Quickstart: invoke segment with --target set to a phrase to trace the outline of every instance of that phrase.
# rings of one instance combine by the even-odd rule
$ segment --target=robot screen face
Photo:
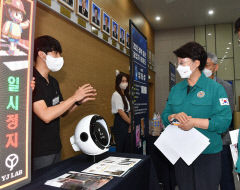
[[[95,131],[95,135],[97,139],[103,146],[107,146],[108,142],[107,133],[105,129],[100,123],[96,123],[96,126],[94,130]]]
[[[102,124],[96,121],[95,123],[91,124],[91,126],[90,130],[91,136],[96,145],[100,148],[103,149],[108,145],[108,135],[106,130]]]

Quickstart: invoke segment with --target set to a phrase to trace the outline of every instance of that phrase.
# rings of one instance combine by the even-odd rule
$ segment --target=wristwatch
[[[80,106],[81,104],[82,103],[76,102],[75,101],[75,105]]]

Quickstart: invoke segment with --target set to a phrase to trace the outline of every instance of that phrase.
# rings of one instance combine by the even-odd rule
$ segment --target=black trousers
[[[235,190],[235,186],[233,174],[233,162],[231,152],[229,145],[223,145],[223,149],[221,153],[222,171],[220,185],[220,189],[223,190]]]
[[[221,175],[221,153],[217,153],[215,154],[202,154],[189,166],[181,159],[178,160],[174,166],[177,184],[180,190],[218,190],[218,188],[220,183]]]
[[[130,147],[130,141],[128,133],[128,130],[129,124],[123,120],[119,114],[115,114],[114,123],[113,131],[116,144],[116,152],[125,153],[129,153]]]

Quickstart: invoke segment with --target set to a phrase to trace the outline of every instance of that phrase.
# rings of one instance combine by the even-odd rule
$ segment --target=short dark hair
[[[240,16],[235,22],[235,33],[239,32],[240,30]]]
[[[94,12],[96,9],[98,13],[98,8],[96,7],[94,7]]]
[[[183,58],[189,58],[193,60],[194,61],[199,60],[200,62],[199,69],[201,72],[204,68],[206,64],[207,58],[207,54],[203,47],[199,44],[195,42],[189,42],[187,43],[176,50],[172,52],[178,57]]]
[[[38,54],[39,51],[42,51],[47,54],[49,52],[55,51],[59,53],[62,53],[62,49],[60,44],[59,41],[52,37],[47,35],[42,36],[38,37],[34,40],[34,61],[36,61]]]

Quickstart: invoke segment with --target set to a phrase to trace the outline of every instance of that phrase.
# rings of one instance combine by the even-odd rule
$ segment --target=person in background
[[[223,149],[221,153],[222,171],[220,184],[221,190],[235,190],[235,187],[233,173],[233,162],[230,147],[231,141],[229,131],[233,129],[233,128],[230,124],[229,130],[222,134],[223,145]],[[232,86],[227,82],[217,77],[216,78],[216,73],[219,67],[218,62],[217,64],[218,59],[216,55],[212,53],[208,53],[207,63],[203,71],[206,76],[214,80],[223,86],[227,94],[229,101],[232,113],[233,113],[234,107],[234,98]],[[232,121],[231,124],[233,123]]]
[[[238,35],[238,42],[240,46],[240,16],[235,22],[235,33],[239,34]]]
[[[218,190],[221,177],[221,157],[222,145],[221,134],[228,130],[232,117],[232,116],[227,95],[223,86],[208,78],[202,72],[206,64],[207,58],[207,54],[202,46],[195,42],[189,42],[178,49],[174,51],[178,61],[177,71],[184,80],[173,87],[170,92],[166,106],[162,114],[162,119],[165,126],[168,126],[174,119],[178,120],[180,124],[178,127],[183,130],[189,130],[194,128],[207,137],[210,143],[208,146],[191,165],[187,165],[181,158],[174,165],[177,184],[180,190]]]
[[[59,71],[62,67],[64,62],[63,57],[61,57],[62,49],[60,43],[53,37],[45,35],[46,36],[41,36],[35,39],[34,46],[34,57],[35,65],[33,69],[33,75],[35,78],[35,88],[33,91],[33,108],[32,131],[32,141],[33,171],[53,164],[60,161],[61,146],[60,133],[60,117],[74,111],[78,105],[82,104],[91,100],[95,100],[96,91],[90,84],[86,84],[78,88],[71,97],[65,100],[64,101],[59,87],[58,81],[50,75],[49,76],[50,71],[55,72]]]
[[[112,114],[114,114],[114,122],[113,131],[115,139],[116,145],[116,151],[119,152],[129,152],[129,148],[128,141],[129,143],[128,136],[129,138],[128,133],[129,133],[131,129],[130,124],[131,126],[131,120],[130,105],[129,103],[130,99],[128,91],[129,91],[128,86],[128,79],[126,75],[121,73],[116,76],[115,87],[115,91],[112,96],[111,101],[112,110]]]

